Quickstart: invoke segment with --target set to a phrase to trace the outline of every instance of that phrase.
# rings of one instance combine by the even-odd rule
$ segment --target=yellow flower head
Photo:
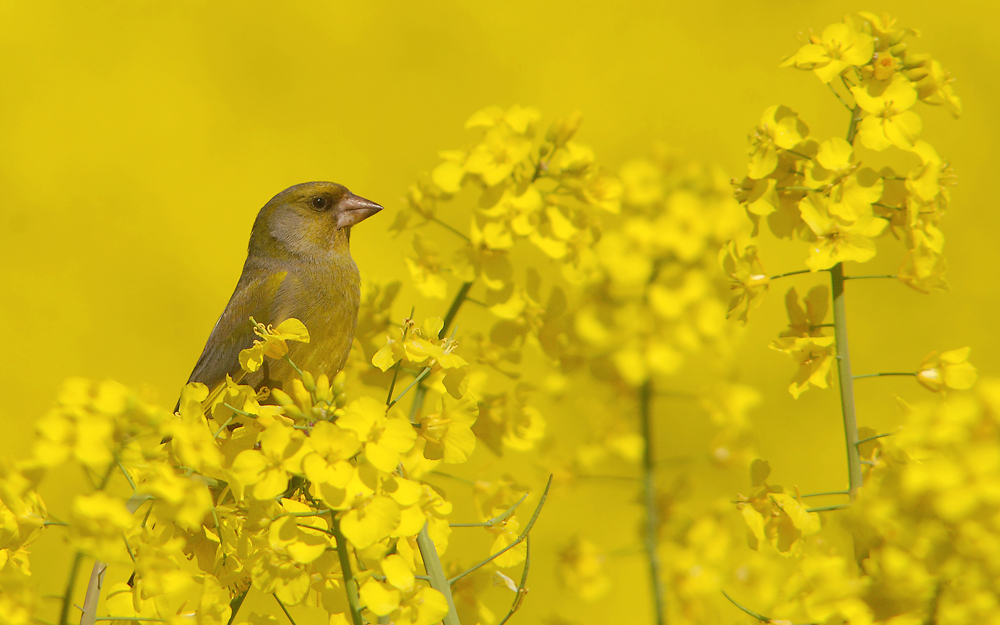
[[[926,388],[934,392],[944,393],[948,390],[962,390],[970,388],[975,382],[977,378],[977,370],[968,360],[970,348],[966,347],[941,353],[933,352],[924,359],[917,371],[917,381]]]

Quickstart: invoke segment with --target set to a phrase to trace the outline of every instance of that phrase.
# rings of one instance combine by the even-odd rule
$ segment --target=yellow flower
[[[495,555],[518,541],[520,529],[520,523],[514,514],[500,523],[487,527],[488,531],[496,536],[490,551],[490,556]],[[525,542],[521,541],[492,560],[496,566],[503,568],[515,566],[523,562],[527,554],[527,546]]]
[[[834,337],[824,337],[787,337],[775,339],[771,344],[771,348],[787,354],[797,362],[799,368],[789,387],[789,391],[796,399],[811,385],[821,388],[828,388],[832,372],[832,367],[835,357]]]
[[[789,553],[794,549],[800,552],[802,545],[800,539],[804,536],[815,534],[820,531],[819,516],[815,513],[808,513],[800,500],[786,493],[781,486],[770,486],[765,482],[771,468],[766,461],[755,459],[751,464],[751,485],[758,491],[751,497],[740,496],[736,507],[741,513],[750,531],[749,540],[751,548],[758,549],[761,543],[770,544],[782,553]]]
[[[560,551],[557,572],[560,580],[567,589],[584,601],[593,601],[606,595],[611,586],[611,581],[605,569],[604,563],[605,557],[595,545],[585,539],[576,537],[565,547]]]
[[[271,499],[282,493],[287,487],[290,474],[301,474],[302,457],[310,450],[304,445],[305,435],[279,420],[266,429],[260,436],[260,450],[250,449],[241,452],[233,461],[228,473],[241,489],[252,486],[252,494],[254,498],[262,500]]]
[[[102,491],[98,491],[88,495],[79,495],[74,498],[69,515],[69,538],[75,548],[88,554],[99,560],[110,562],[122,561],[127,557],[122,534],[134,525],[135,519],[121,499],[113,497]]]
[[[338,509],[344,506],[349,495],[347,491],[348,486],[355,477],[355,466],[348,461],[361,449],[361,444],[356,433],[333,423],[322,421],[315,424],[310,432],[309,443],[310,451],[302,459],[303,472],[320,498],[332,508]]]
[[[817,193],[810,192],[798,205],[803,219],[818,239],[811,245],[809,257],[805,264],[813,271],[827,269],[841,262],[849,260],[864,262],[874,257],[876,253],[876,247],[870,237],[877,236],[885,230],[887,221],[875,218],[870,211],[852,222],[845,222],[837,217],[831,216],[829,211],[830,199]]]
[[[288,352],[287,340],[305,343],[309,343],[309,334],[304,324],[297,319],[291,318],[284,320],[276,327],[257,322],[252,316],[250,320],[254,325],[254,333],[263,340],[255,340],[252,347],[241,351],[239,355],[239,361],[242,368],[246,371],[255,372],[262,366],[264,356],[277,359],[285,356]]]
[[[369,397],[362,397],[345,406],[345,412],[336,423],[342,428],[353,431],[363,443],[365,456],[372,465],[387,474],[395,471],[403,454],[412,447],[417,437],[414,427],[408,419],[400,416],[387,416],[385,405]]]
[[[805,311],[800,304],[795,288],[790,288],[786,295],[786,307],[789,318],[788,329],[779,334],[780,337],[798,337],[823,336],[823,329],[817,326],[822,324],[827,313],[829,302],[829,289],[825,286],[821,285],[811,288],[805,298]]]
[[[751,144],[749,170],[749,177],[755,179],[763,178],[773,173],[778,165],[780,150],[792,150],[808,136],[809,129],[798,117],[796,113],[787,107],[775,105],[764,110],[760,123],[750,138]]]
[[[730,278],[730,289],[733,293],[730,300],[727,318],[735,317],[746,324],[749,312],[759,306],[762,300],[759,298],[769,289],[770,279],[758,258],[756,245],[748,245],[741,250],[736,241],[730,241],[719,253],[720,264],[724,273]]]
[[[919,98],[927,104],[936,105],[942,105],[957,119],[961,113],[961,102],[959,97],[955,95],[952,86],[954,79],[937,61],[932,60],[927,63],[925,75],[917,81],[915,85],[918,91]]]
[[[479,128],[486,130],[482,141],[473,147],[464,163],[464,170],[475,175],[487,186],[494,186],[503,182],[513,174],[515,167],[525,161],[531,152],[532,145],[529,137],[533,134],[535,124],[541,116],[537,109],[515,106],[505,112],[498,107],[491,107],[478,112],[467,121],[466,129]]]
[[[936,392],[943,393],[947,390],[962,390],[970,388],[975,382],[977,378],[977,370],[968,360],[970,348],[966,347],[941,353],[933,352],[924,359],[917,371],[917,381],[927,389]]]
[[[948,286],[945,274],[947,267],[945,258],[925,231],[915,231],[911,233],[912,247],[905,253],[898,277],[903,283],[918,291],[925,293],[936,291],[946,290]]]
[[[372,363],[380,369],[386,371],[401,360],[432,368],[453,369],[463,367],[468,364],[462,357],[455,353],[459,343],[451,338],[438,338],[444,324],[440,317],[426,319],[422,327],[416,327],[408,321],[408,328],[399,330],[402,338],[398,341],[388,336],[387,343],[372,357]]]
[[[180,420],[169,423],[167,430],[172,438],[171,445],[172,452],[181,465],[198,471],[205,474],[211,474],[221,466],[222,458],[217,441],[205,418],[202,403],[208,397],[208,388],[202,383],[192,383],[186,385],[182,391],[180,402]]]
[[[915,113],[908,110],[917,100],[917,93],[910,81],[900,74],[895,74],[888,86],[878,91],[883,86],[873,81],[866,86],[855,86],[851,90],[859,107],[869,114],[858,125],[858,136],[865,147],[875,150],[883,150],[893,145],[908,150],[912,149],[922,129],[920,117]]]
[[[390,497],[379,495],[371,497],[360,498],[355,501],[353,507],[340,515],[339,521],[341,530],[346,538],[358,549],[364,549],[390,536],[396,529],[400,523],[402,517],[399,505]]]
[[[405,257],[404,261],[410,271],[414,286],[426,297],[444,299],[447,292],[447,283],[441,274],[442,268],[442,263],[437,245],[418,234],[414,234],[413,243],[415,255]]]
[[[194,533],[201,528],[206,515],[210,513],[213,507],[213,502],[208,487],[194,476],[185,476],[176,474],[173,469],[162,464],[156,464],[144,482],[138,486],[137,494],[148,494],[154,498],[154,510],[160,518],[171,519],[180,526]]]
[[[871,36],[858,32],[850,23],[835,23],[826,27],[821,37],[811,36],[810,41],[782,63],[782,67],[793,66],[799,69],[812,70],[824,83],[828,83],[849,67],[865,65],[871,60],[874,50],[874,41]]]
[[[442,459],[446,463],[461,463],[466,461],[475,447],[476,438],[471,429],[477,418],[479,412],[477,402],[469,397],[454,399],[446,393],[442,398],[441,412],[423,416],[420,420],[420,436],[426,440],[424,455],[430,459]]]

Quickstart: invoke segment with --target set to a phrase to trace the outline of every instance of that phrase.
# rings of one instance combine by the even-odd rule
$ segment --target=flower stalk
[[[643,465],[643,484],[645,511],[646,515],[644,545],[650,573],[651,586],[654,602],[656,625],[664,625],[666,621],[666,610],[661,568],[658,551],[658,536],[659,518],[656,497],[656,468],[653,447],[651,404],[652,392],[651,383],[648,379],[639,390],[639,408],[642,433],[644,442]]]
[[[425,569],[430,579],[430,586],[445,596],[448,607],[448,612],[442,620],[444,625],[460,625],[449,581],[444,572],[437,550],[428,532],[426,522],[417,537],[417,542]]]
[[[842,413],[847,452],[849,483],[849,497],[853,502],[863,482],[858,444],[859,438],[855,406],[855,402],[847,333],[843,267],[842,263],[838,263],[830,270],[833,301],[833,310],[837,365],[841,398]],[[854,126],[852,121],[852,131]]]
[[[337,551],[343,574],[345,588],[352,619],[353,625],[366,625],[361,612],[358,584],[356,579],[353,575],[347,540],[340,528],[339,520],[331,513],[332,526],[336,542]]]

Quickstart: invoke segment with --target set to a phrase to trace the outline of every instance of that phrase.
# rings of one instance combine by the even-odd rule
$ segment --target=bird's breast
[[[290,344],[289,358],[301,369],[317,375],[325,374],[332,378],[345,364],[352,345],[357,322],[360,300],[360,278],[356,265],[349,257],[347,262],[341,262],[326,266],[309,264],[299,267],[286,278],[289,288],[283,288],[283,297],[288,299],[281,308],[290,312],[284,316],[297,318],[305,324],[309,332],[310,340],[308,344]],[[283,371],[283,379],[291,376],[293,371]]]

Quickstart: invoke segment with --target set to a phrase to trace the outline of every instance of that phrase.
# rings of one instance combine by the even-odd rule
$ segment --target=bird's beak
[[[371,201],[351,193],[349,193],[338,202],[337,228],[339,229],[355,225],[382,210],[383,207]]]

